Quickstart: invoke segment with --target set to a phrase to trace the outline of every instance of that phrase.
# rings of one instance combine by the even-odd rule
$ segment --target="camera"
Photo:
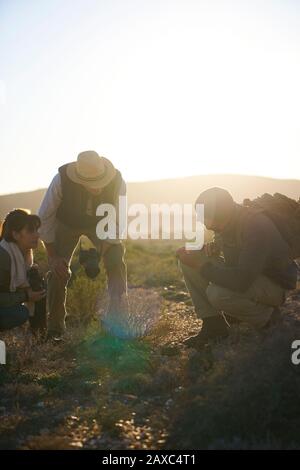
[[[87,250],[83,250],[80,246],[79,257],[79,263],[84,267],[86,275],[91,279],[95,279],[100,272],[99,264],[100,260],[100,255],[95,248],[90,248]]]
[[[34,315],[29,317],[30,326],[34,334],[39,333],[45,336],[47,327],[47,318],[46,297],[34,303]],[[44,277],[40,272],[37,265],[32,265],[29,269],[27,273],[28,282],[32,290],[37,292],[46,289],[46,281]]]
[[[28,277],[28,281],[30,286],[33,291],[38,291],[45,290],[46,288],[46,282],[44,277],[40,272],[37,266],[38,265],[34,265],[29,268],[27,275]]]

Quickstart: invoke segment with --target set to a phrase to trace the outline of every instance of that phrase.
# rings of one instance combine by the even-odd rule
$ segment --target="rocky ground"
[[[0,367],[0,448],[5,449],[107,449],[220,448],[286,447],[298,448],[300,438],[288,432],[299,428],[300,367],[292,366],[290,360],[290,344],[293,339],[300,339],[300,297],[296,291],[290,296],[284,308],[284,323],[261,336],[242,325],[232,325],[230,336],[224,343],[209,345],[198,353],[183,347],[182,340],[199,330],[201,322],[195,318],[187,293],[170,286],[164,289],[136,289],[135,299],[147,298],[147,304],[160,309],[155,327],[141,340],[123,340],[107,335],[94,320],[87,326],[70,326],[64,342],[59,344],[37,342],[25,327],[10,333],[1,334],[1,339],[5,340],[8,352],[8,364]]]

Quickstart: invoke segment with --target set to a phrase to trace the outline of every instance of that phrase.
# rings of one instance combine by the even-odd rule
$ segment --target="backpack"
[[[245,199],[243,205],[264,212],[274,223],[284,239],[288,244],[290,248],[291,257],[295,259],[300,257],[300,200],[297,201],[279,193],[273,195],[266,193],[261,196],[253,200]]]

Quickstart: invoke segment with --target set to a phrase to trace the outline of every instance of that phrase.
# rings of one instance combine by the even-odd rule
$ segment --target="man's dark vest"
[[[102,217],[100,216],[96,216],[96,209],[101,204],[108,203],[114,205],[118,196],[120,186],[122,182],[122,176],[118,169],[113,179],[102,191],[99,195],[93,195],[86,190],[82,185],[74,182],[68,177],[66,171],[68,164],[65,164],[59,168],[59,173],[61,178],[62,196],[62,200],[56,214],[57,219],[66,225],[72,228],[91,229],[96,229],[96,225]],[[92,216],[86,213],[88,201],[90,198],[92,201]]]

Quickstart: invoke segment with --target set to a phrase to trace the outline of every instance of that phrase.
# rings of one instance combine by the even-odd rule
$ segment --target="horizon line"
[[[299,182],[300,184],[300,178],[283,178],[270,176],[250,174],[234,173],[207,173],[203,174],[199,174],[193,175],[164,178],[146,180],[124,181],[128,184],[154,183],[156,182],[188,179],[192,178],[212,176],[218,177],[223,176],[245,177],[265,179],[284,181]],[[39,188],[34,189],[0,194],[0,196],[8,196],[18,194],[28,193],[32,192],[41,191],[47,189],[47,187]]]

